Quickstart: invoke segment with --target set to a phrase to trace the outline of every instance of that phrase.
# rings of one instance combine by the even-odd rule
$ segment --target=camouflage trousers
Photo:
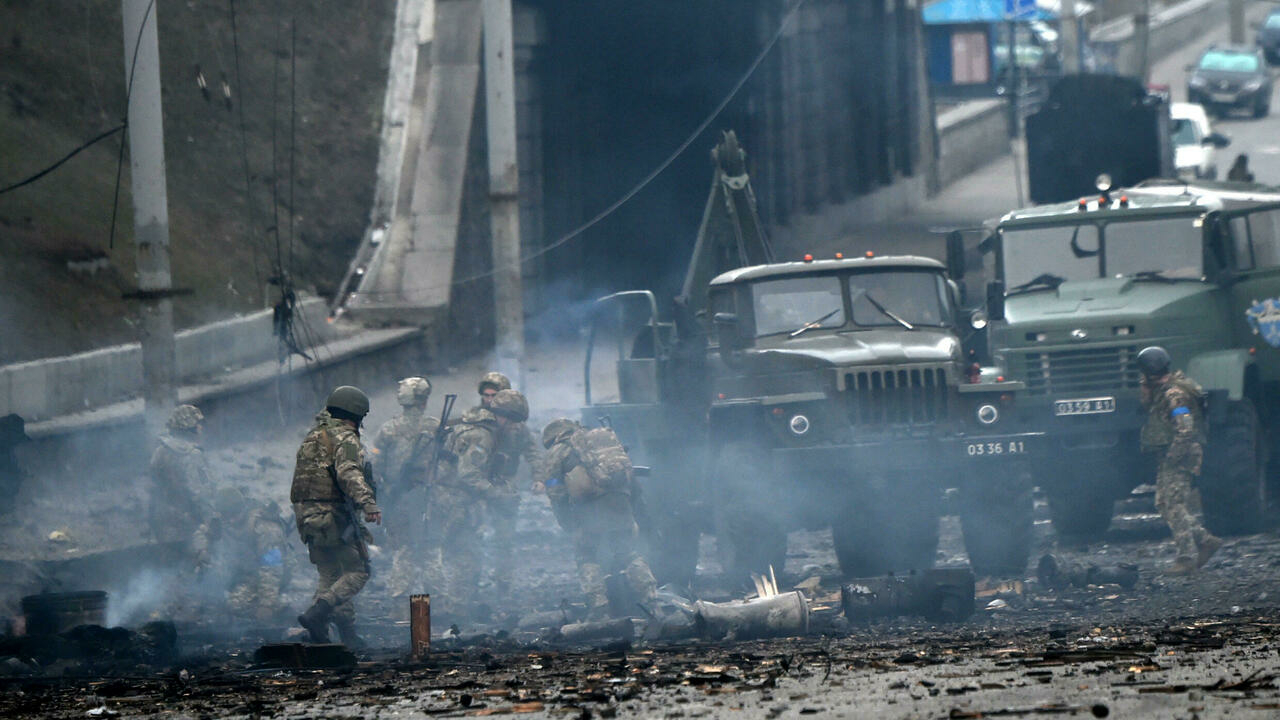
[[[646,601],[656,592],[656,581],[647,563],[637,550],[638,532],[628,495],[620,493],[608,493],[600,496],[572,501],[572,512],[574,528],[574,547],[581,588],[594,615],[610,606],[606,580],[607,576],[622,574],[635,601]]]
[[[428,513],[428,539],[425,563],[429,589],[435,594],[443,594],[444,598],[439,604],[432,602],[445,614],[456,617],[465,617],[472,611],[481,574],[481,559],[479,551],[485,506],[483,501],[471,493],[453,488],[438,488],[432,491]]]
[[[229,608],[238,615],[244,617],[252,617],[260,622],[269,622],[277,618],[283,608],[281,589],[283,585],[283,567],[264,567],[242,574],[228,591],[227,598]]]
[[[486,500],[487,518],[491,531],[489,542],[486,549],[491,574],[491,578],[496,588],[509,588],[514,572],[514,537],[520,499],[518,493],[506,498]]]
[[[1156,508],[1170,528],[1179,556],[1193,558],[1197,557],[1199,546],[1209,535],[1193,511],[1198,503],[1198,494],[1193,486],[1194,474],[1185,462],[1171,459],[1166,455],[1161,458],[1157,475],[1155,499]]]
[[[355,614],[354,599],[370,578],[368,565],[355,546],[343,543],[335,544],[323,544],[314,542],[308,545],[310,561],[317,569],[319,575],[315,599],[328,601],[332,608],[335,621],[354,622]]]

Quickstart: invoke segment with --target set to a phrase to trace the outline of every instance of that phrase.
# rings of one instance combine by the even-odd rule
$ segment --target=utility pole
[[[1139,9],[1134,14],[1134,29],[1136,44],[1136,67],[1134,73],[1145,86],[1149,70],[1150,6],[1150,0],[1142,0]]]
[[[1245,44],[1245,23],[1244,0],[1230,0],[1229,11],[1230,43],[1235,44]]]
[[[135,297],[141,301],[141,342],[145,408],[144,419],[150,437],[154,437],[164,426],[176,402],[174,380],[175,346],[172,310],[168,218],[161,101],[161,87],[156,14],[159,4],[146,0],[122,0],[125,72],[128,95],[127,121],[134,216],[138,289]]]
[[[1060,31],[1063,73],[1068,75],[1080,73],[1080,42],[1075,0],[1060,0]]]
[[[494,280],[496,351],[498,369],[509,376],[517,387],[524,387],[523,378],[524,337],[523,332],[523,295],[520,258],[519,185],[517,145],[512,0],[483,0],[484,70],[490,188],[489,192]]]

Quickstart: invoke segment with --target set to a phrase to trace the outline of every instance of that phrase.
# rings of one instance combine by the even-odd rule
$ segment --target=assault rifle
[[[433,437],[432,448],[432,455],[423,482],[429,489],[434,482],[439,462],[443,452],[443,444],[450,430],[448,423],[451,412],[457,397],[457,394],[446,394],[439,424]]]

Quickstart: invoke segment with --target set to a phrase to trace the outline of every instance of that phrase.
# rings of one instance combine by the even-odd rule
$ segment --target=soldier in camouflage
[[[491,523],[492,537],[489,553],[491,559],[492,579],[497,595],[502,598],[509,592],[510,582],[514,569],[514,535],[520,499],[516,478],[522,458],[528,466],[533,487],[542,486],[546,477],[541,448],[524,420],[505,425],[497,440],[494,463],[494,481],[502,491],[491,499],[488,505],[488,516]],[[495,370],[482,376],[478,388],[482,408],[488,408],[498,392],[511,389],[510,379]]]
[[[656,581],[647,563],[636,549],[638,533],[631,500],[634,482],[631,464],[623,447],[610,429],[588,430],[568,418],[558,418],[544,428],[542,440],[547,450],[547,465],[550,476],[545,487],[555,515],[563,528],[572,534],[576,561],[582,590],[588,602],[589,617],[598,618],[607,614],[610,606],[607,577],[624,577],[634,602],[651,600],[656,590]]]
[[[429,510],[429,527],[434,543],[444,548],[446,596],[456,604],[456,608],[444,612],[457,618],[482,613],[475,594],[482,574],[480,553],[481,531],[490,503],[508,501],[508,489],[496,473],[495,462],[499,438],[504,430],[527,419],[528,405],[522,394],[506,388],[496,393],[488,405],[467,410],[450,435],[446,448],[450,463],[440,474],[436,487],[431,488],[432,500]]]
[[[175,409],[167,422],[167,430],[157,438],[158,444],[150,460],[151,491],[149,495],[149,530],[158,542],[184,542],[190,559],[197,570],[209,566],[212,509],[209,495],[213,486],[209,466],[199,443],[204,417],[201,411],[193,405],[181,405]]]
[[[1204,420],[1200,402],[1203,392],[1200,386],[1180,371],[1174,371],[1168,353],[1162,348],[1153,346],[1140,351],[1137,360],[1143,375],[1141,395],[1147,418],[1141,432],[1142,451],[1157,454],[1158,464],[1155,504],[1172,532],[1178,554],[1168,572],[1172,574],[1188,574],[1204,566],[1223,542],[1204,528],[1192,509],[1196,504],[1194,478],[1200,474],[1203,460]]]
[[[313,642],[328,642],[328,623],[334,621],[345,644],[360,645],[355,633],[353,600],[369,579],[367,543],[369,538],[356,513],[363,512],[365,522],[380,523],[381,515],[368,474],[359,432],[361,422],[369,410],[369,398],[357,388],[342,385],[333,391],[298,450],[290,495],[300,536],[319,575],[314,604],[297,619],[309,633]]]
[[[239,616],[251,617],[259,623],[271,623],[283,614],[282,592],[285,582],[286,525],[275,502],[255,502],[248,499],[236,487],[224,486],[218,490],[214,502],[215,515],[213,521],[217,527],[217,538],[214,542],[214,571],[226,580],[228,608]]]

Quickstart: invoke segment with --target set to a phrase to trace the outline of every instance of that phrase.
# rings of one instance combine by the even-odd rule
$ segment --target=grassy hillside
[[[174,285],[194,292],[175,301],[178,325],[185,326],[269,305],[276,299],[267,281],[277,265],[296,278],[299,287],[332,293],[364,228],[372,198],[387,58],[394,16],[394,0],[299,0],[295,3],[236,2],[234,41],[229,0],[156,2],[163,82],[165,140]],[[109,243],[120,134],[80,154],[38,182],[0,197],[0,363],[83,350],[135,339],[132,305],[120,297],[134,285],[131,202],[126,154],[113,247]],[[89,138],[119,123],[125,114],[125,62],[118,0],[8,0],[0,6],[0,186],[8,185],[50,164]],[[296,135],[292,180],[294,233],[290,237],[290,122]],[[203,73],[210,95],[207,100],[196,83],[197,72]],[[224,76],[232,93],[229,107],[220,88]],[[296,18],[296,53],[290,53]]]

